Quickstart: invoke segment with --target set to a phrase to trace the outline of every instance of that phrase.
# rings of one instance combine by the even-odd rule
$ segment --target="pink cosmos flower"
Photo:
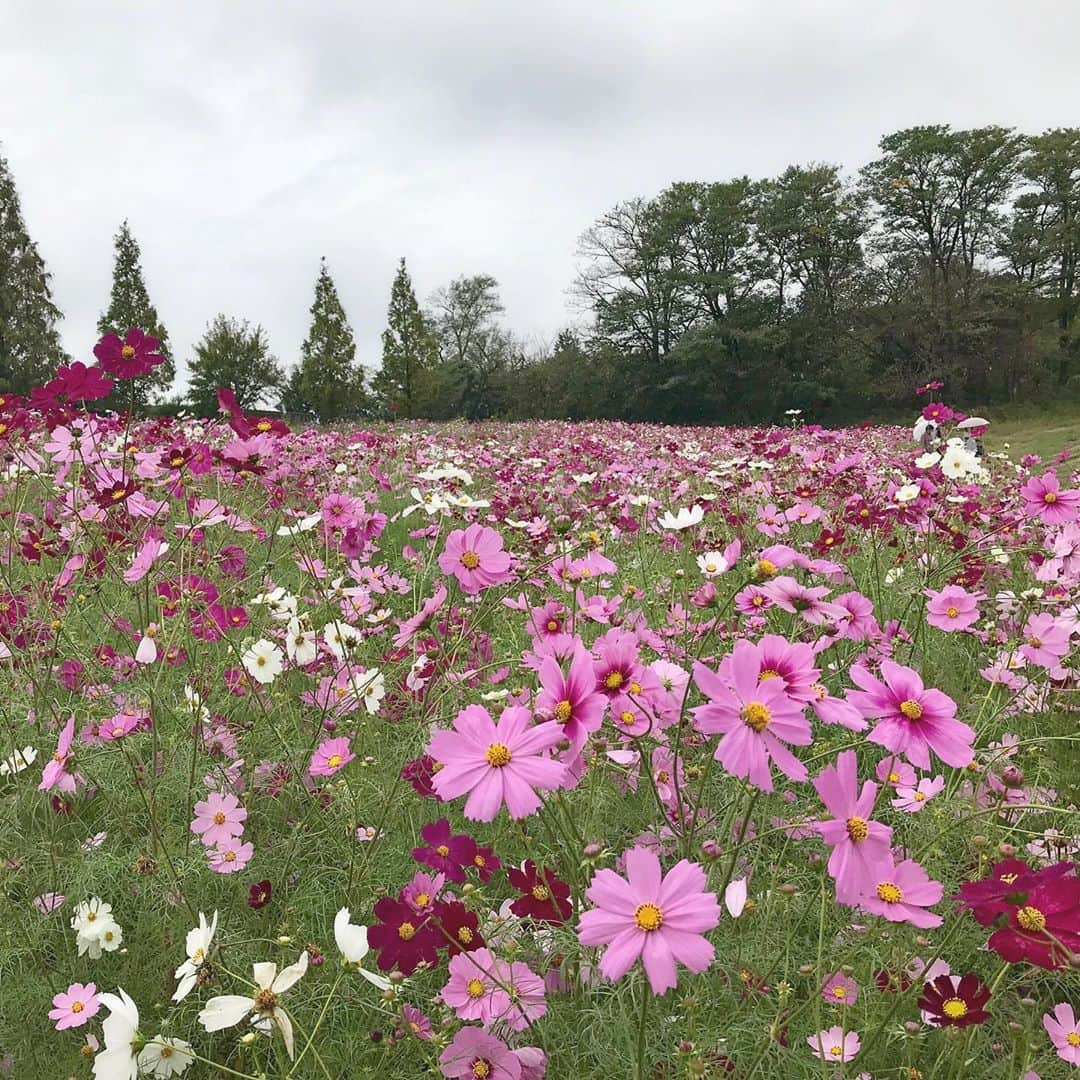
[[[947,632],[953,632],[965,630],[977,623],[980,617],[978,602],[986,597],[982,594],[972,594],[960,586],[950,585],[940,591],[924,590],[930,601],[927,607],[927,620],[930,625]]]
[[[56,751],[44,767],[38,790],[46,791],[55,788],[70,794],[76,791],[77,777],[67,770],[75,728],[75,718],[72,714],[60,734]]]
[[[880,760],[877,764],[875,770],[876,777],[884,786],[898,788],[903,787],[907,788],[914,787],[917,783],[917,775],[913,767],[898,757],[891,755]]]
[[[827,980],[822,989],[822,998],[831,1004],[848,1005],[854,1004],[858,997],[858,984],[853,979],[839,970]]]
[[[1066,1002],[1055,1006],[1052,1012],[1043,1015],[1043,1025],[1059,1057],[1069,1065],[1080,1067],[1080,1020],[1077,1019],[1073,1006]]]
[[[504,965],[501,982],[509,989],[507,1009],[495,1014],[496,1020],[514,1031],[525,1031],[534,1021],[547,1014],[545,981],[528,967],[527,963],[512,961]]]
[[[845,1034],[840,1026],[835,1026],[806,1038],[812,1050],[813,1055],[819,1059],[836,1063],[850,1062],[858,1053],[861,1046],[860,1039],[857,1033],[851,1032]]]
[[[698,662],[694,663],[693,677],[698,688],[710,699],[709,703],[692,709],[695,726],[703,734],[722,734],[714,756],[731,775],[748,779],[750,783],[767,792],[773,791],[770,761],[792,780],[806,780],[808,770],[783,744],[806,746],[813,742],[810,725],[804,714],[804,705],[787,694],[782,678],[759,682],[760,667],[758,653],[750,642],[738,641],[728,659],[726,674],[729,681]]]
[[[1020,490],[1020,494],[1024,501],[1026,512],[1032,517],[1038,518],[1048,525],[1063,525],[1075,521],[1080,515],[1080,490],[1062,490],[1060,482],[1056,474],[1048,470],[1040,477],[1030,477]]]
[[[67,898],[62,894],[50,892],[35,897],[33,901],[33,905],[38,912],[43,915],[48,915],[62,906]]]
[[[49,1019],[55,1021],[55,1029],[59,1031],[84,1025],[100,1010],[101,1004],[95,983],[84,984],[72,983],[66,991],[56,994],[53,998],[54,1008],[48,1012]]]
[[[210,847],[239,836],[243,833],[247,812],[235,795],[214,792],[209,794],[206,800],[195,803],[194,808],[195,818],[190,827],[192,832],[200,836],[204,845]]]
[[[916,786],[898,785],[896,791],[897,797],[890,801],[894,808],[910,813],[920,812],[926,804],[945,787],[945,778],[940,776],[932,779],[927,777],[920,780]]]
[[[460,952],[449,960],[449,979],[440,994],[442,1001],[455,1010],[459,1019],[467,1021],[477,1021],[486,1027],[510,1008],[510,998],[506,988],[505,971],[506,965],[484,947],[470,952]]]
[[[444,766],[434,776],[432,784],[440,799],[449,800],[468,794],[464,810],[465,816],[474,820],[492,821],[504,803],[512,818],[520,819],[536,811],[541,803],[535,789],[548,790],[560,787],[566,779],[565,766],[547,756],[546,752],[563,737],[561,725],[551,721],[532,726],[530,710],[515,705],[505,709],[496,724],[483,706],[469,705],[454,720],[454,731],[436,731],[426,751]]]
[[[924,910],[942,900],[943,888],[941,883],[930,879],[925,869],[914,860],[908,860],[892,865],[890,860],[890,866],[879,872],[877,880],[869,885],[858,898],[858,906],[869,913],[880,916],[891,922],[906,922],[924,930],[942,925],[942,917]]]
[[[817,828],[824,842],[832,848],[827,868],[835,882],[837,903],[853,905],[859,896],[880,879],[882,872],[890,867],[892,829],[870,819],[879,785],[870,780],[864,782],[860,792],[858,788],[856,753],[846,750],[838,756],[834,765],[827,766],[813,781],[814,788],[834,819],[818,823]]]
[[[1030,617],[1023,628],[1024,642],[1019,651],[1029,662],[1045,668],[1054,668],[1069,651],[1070,632],[1049,613],[1037,613]]]
[[[312,756],[308,771],[312,777],[320,776],[325,777],[333,776],[356,757],[351,751],[350,742],[346,736],[322,741]]]
[[[209,867],[212,871],[223,874],[229,874],[238,872],[244,869],[254,853],[254,846],[251,842],[244,843],[237,837],[221,841],[208,853]]]
[[[705,891],[706,877],[700,866],[682,859],[663,878],[657,854],[639,846],[625,853],[626,879],[607,868],[597,871],[585,896],[596,906],[580,915],[578,931],[579,942],[587,946],[607,945],[598,968],[607,979],[619,980],[640,957],[653,992],[659,995],[676,986],[676,960],[695,974],[705,971],[714,958],[714,947],[702,935],[719,924],[720,908],[715,894]]]
[[[787,576],[780,576],[762,586],[762,590],[780,609],[796,615],[811,625],[823,625],[840,622],[851,617],[847,609],[824,599],[831,591],[825,586],[808,587],[803,585],[794,578]]]
[[[972,746],[975,736],[973,729],[956,719],[956,702],[937,689],[926,689],[917,672],[885,658],[881,663],[881,680],[877,679],[864,667],[856,664],[851,670],[851,678],[862,690],[848,692],[847,697],[865,717],[880,720],[866,738],[906,757],[917,768],[929,769],[931,750],[947,764],[961,769],[969,764],[974,756]]]
[[[539,676],[541,689],[536,698],[535,709],[537,716],[552,720],[560,725],[571,746],[563,757],[568,761],[580,753],[589,735],[596,732],[601,725],[607,702],[605,696],[597,691],[592,658],[580,641],[576,641],[568,669],[565,674],[557,659],[547,655],[540,663]]]
[[[449,534],[443,551],[437,561],[444,574],[455,576],[464,592],[475,593],[487,588],[513,580],[513,575],[509,571],[511,561],[509,553],[503,550],[503,538],[497,531],[478,524],[473,524],[462,530],[454,530]]]
[[[475,1027],[467,1026],[461,1028],[439,1058],[439,1064],[443,1076],[449,1080],[475,1080],[480,1077],[486,1080],[522,1080],[522,1066],[516,1054],[501,1040]]]

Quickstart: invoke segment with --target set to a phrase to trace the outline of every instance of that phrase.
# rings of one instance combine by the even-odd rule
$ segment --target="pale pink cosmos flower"
[[[858,898],[858,906],[864,910],[892,922],[906,922],[923,929],[934,928],[942,924],[942,917],[924,909],[942,901],[943,887],[941,883],[930,879],[925,869],[914,860],[905,860],[880,870],[876,881],[870,883]]]
[[[837,1063],[843,1063],[852,1061],[862,1047],[858,1034],[853,1032],[845,1033],[841,1027],[834,1026],[807,1038],[807,1042],[810,1046],[814,1056],[822,1060]]]
[[[759,682],[760,667],[758,650],[749,642],[739,641],[726,659],[726,679],[696,661],[692,674],[697,687],[711,700],[692,710],[695,727],[704,734],[722,734],[715,752],[715,759],[733,776],[747,778],[751,784],[767,792],[774,790],[770,761],[791,780],[806,780],[807,769],[784,744],[811,745],[812,733],[801,702],[792,699],[780,677]]]
[[[492,821],[504,803],[511,817],[519,819],[534,813],[542,803],[536,791],[559,788],[566,780],[566,767],[546,754],[564,736],[561,725],[552,720],[534,726],[528,709],[516,705],[505,709],[496,724],[483,706],[470,705],[457,714],[451,731],[435,731],[426,753],[443,766],[434,776],[432,784],[437,795],[446,802],[467,793],[464,815],[473,820]]]
[[[879,785],[867,779],[858,790],[857,765],[855,751],[845,751],[838,756],[834,765],[827,766],[812,782],[833,819],[818,823],[817,828],[824,842],[832,848],[827,868],[835,882],[837,903],[850,905],[880,878],[881,873],[891,865],[891,828],[870,819]]]
[[[822,989],[822,997],[831,1004],[844,1005],[854,1004],[858,997],[858,985],[855,980],[841,971],[836,971],[825,983]]]
[[[313,777],[328,777],[336,774],[350,762],[355,759],[355,755],[351,751],[350,743],[348,737],[339,737],[322,741],[313,754],[309,766],[309,774]]]
[[[35,897],[33,901],[33,905],[38,912],[43,915],[48,915],[64,905],[66,898],[64,895],[50,892]]]
[[[444,574],[456,577],[463,591],[467,593],[476,593],[484,589],[513,580],[513,574],[509,572],[511,561],[509,553],[503,550],[503,538],[497,531],[478,524],[473,524],[462,530],[454,530],[448,535],[445,547],[437,561]]]
[[[896,789],[897,797],[890,801],[894,808],[910,813],[916,813],[921,811],[928,801],[935,797],[945,787],[945,780],[943,775],[932,779],[924,776],[915,786],[898,785]]]
[[[47,1015],[55,1024],[55,1029],[59,1031],[74,1027],[82,1026],[98,1013],[102,1004],[95,984],[92,982],[87,984],[73,983],[66,990],[55,995],[52,1000],[54,1008]]]
[[[926,689],[918,673],[885,658],[881,663],[881,679],[876,678],[863,666],[857,664],[851,668],[851,679],[862,689],[849,691],[847,697],[865,717],[879,719],[867,739],[903,756],[916,767],[929,769],[931,750],[948,765],[958,768],[966,767],[973,759],[974,730],[956,718],[956,703],[938,689]]]
[[[706,875],[700,866],[683,859],[664,876],[656,853],[638,846],[625,853],[626,878],[607,868],[597,871],[585,896],[596,906],[579,916],[578,939],[585,946],[607,946],[598,966],[601,974],[612,981],[621,978],[640,957],[653,992],[659,995],[676,986],[676,961],[696,974],[706,970],[714,958],[714,947],[703,935],[717,926],[721,912],[714,893],[705,891]]]
[[[927,607],[927,623],[946,632],[964,631],[977,623],[980,617],[979,601],[985,599],[985,594],[972,594],[960,586],[950,585],[938,592],[928,589],[924,591],[929,600]]]
[[[45,791],[55,788],[70,794],[75,792],[77,784],[77,776],[67,770],[75,728],[75,718],[72,714],[59,736],[57,748],[52,757],[45,765],[38,789]]]
[[[1054,668],[1068,652],[1070,635],[1069,630],[1048,613],[1032,614],[1023,628],[1024,642],[1019,651],[1029,662],[1045,668]]]
[[[206,800],[195,803],[194,808],[195,817],[190,826],[192,832],[200,836],[204,845],[210,847],[239,836],[243,833],[244,825],[248,813],[235,795],[214,792],[209,794]]]
[[[896,788],[903,787],[914,787],[918,780],[916,772],[912,766],[897,756],[891,755],[880,760],[877,764],[875,770],[876,777],[884,786]]]
[[[1062,490],[1060,481],[1053,471],[1048,470],[1040,477],[1030,477],[1020,490],[1020,494],[1024,501],[1026,511],[1030,516],[1035,517],[1050,525],[1063,525],[1075,521],[1080,515],[1080,490]]]
[[[510,1007],[510,998],[505,986],[505,965],[485,947],[469,952],[460,952],[449,960],[449,979],[440,994],[443,1003],[454,1009],[459,1019],[467,1021],[478,1021],[486,1027]]]
[[[1059,1057],[1069,1065],[1080,1067],[1080,1021],[1075,1014],[1073,1006],[1067,1003],[1062,1003],[1055,1006],[1052,1012],[1045,1013],[1042,1019],[1044,1027]]]
[[[523,1080],[522,1065],[516,1053],[501,1040],[476,1027],[466,1026],[459,1029],[453,1039],[440,1056],[439,1065],[442,1076],[448,1080],[474,1080],[481,1077],[485,1080]]]
[[[208,854],[209,868],[216,873],[227,874],[235,873],[244,869],[254,853],[254,845],[249,842],[245,843],[238,838],[230,838],[218,843]]]

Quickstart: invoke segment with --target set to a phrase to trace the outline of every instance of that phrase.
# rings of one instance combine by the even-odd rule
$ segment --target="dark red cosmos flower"
[[[267,905],[270,901],[272,893],[272,887],[269,879],[251,885],[249,889],[248,906],[255,910],[259,910]]]
[[[1007,915],[1010,910],[1023,904],[1028,891],[1039,885],[1067,875],[1075,865],[1065,861],[1036,871],[1021,859],[1006,859],[995,864],[987,877],[975,882],[963,882],[953,898],[959,902],[962,908],[970,909],[974,918],[981,924],[989,926],[1001,915]]]
[[[476,854],[473,858],[472,865],[477,871],[482,882],[488,882],[495,871],[501,867],[501,860],[494,854],[494,850],[490,847],[478,846]]]
[[[107,509],[118,506],[127,500],[138,489],[132,480],[119,479],[109,486],[96,492],[94,501],[103,509]]]
[[[991,1015],[983,1008],[990,996],[990,989],[982,985],[975,974],[967,973],[958,980],[953,976],[943,975],[924,985],[923,992],[917,1002],[918,1007],[928,1013],[930,1022],[939,1026],[962,1027],[983,1023]]]
[[[1080,880],[1075,876],[1059,876],[1041,880],[1029,888],[1022,904],[1011,907],[1008,912],[1009,926],[992,934],[987,944],[1009,963],[1024,961],[1048,969],[1068,966],[1071,953],[1080,953]],[[1073,864],[1056,864],[1067,867]]]
[[[475,841],[466,834],[451,835],[449,820],[444,818],[426,825],[421,830],[421,836],[429,846],[425,848],[415,848],[412,853],[415,860],[445,874],[450,881],[465,882],[464,868],[473,864],[478,850]]]
[[[463,951],[472,951],[484,947],[485,943],[479,931],[478,917],[474,912],[470,911],[460,901],[446,901],[435,906],[433,926],[439,938],[438,945],[447,948],[449,958]]]
[[[511,885],[523,894],[511,904],[511,911],[520,917],[529,917],[535,920],[560,925],[570,917],[572,908],[569,898],[570,890],[568,885],[556,877],[553,872],[545,868],[538,868],[528,859],[522,868],[512,868],[508,870],[508,877]]]
[[[814,550],[822,554],[838,551],[842,545],[845,538],[844,530],[836,529],[823,529],[814,545]]]
[[[160,342],[140,329],[130,328],[122,341],[114,332],[104,335],[93,350],[102,370],[118,379],[124,380],[148,374],[156,366],[162,363],[164,358],[158,351]]]
[[[883,968],[875,971],[874,976],[875,982],[879,989],[890,992],[905,991],[910,988],[912,981],[905,971],[893,971]]]
[[[368,929],[368,941],[378,952],[377,966],[384,971],[397,967],[404,975],[411,975],[422,961],[432,964],[438,963],[437,947],[442,941],[429,920],[419,917],[406,903],[391,897],[383,897],[374,906],[374,915],[380,921]]]

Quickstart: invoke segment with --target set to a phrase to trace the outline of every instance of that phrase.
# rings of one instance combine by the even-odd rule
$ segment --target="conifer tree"
[[[302,346],[298,377],[295,381],[295,389],[305,405],[323,422],[364,414],[367,406],[367,397],[364,385],[364,372],[355,362],[356,347],[353,334],[324,258],[321,262],[311,312],[312,321],[308,335]]]
[[[382,406],[392,410],[398,417],[411,418],[422,414],[432,386],[431,373],[437,363],[437,344],[432,328],[420,308],[403,258],[394,279],[388,313],[388,325],[382,336],[383,349],[382,366],[373,379],[373,388]]]
[[[194,357],[189,364],[188,402],[197,415],[209,417],[218,413],[218,389],[222,387],[232,390],[241,409],[246,411],[271,404],[284,385],[285,379],[279,362],[270,352],[267,336],[262,326],[251,327],[249,323],[219,314],[209,324],[202,338],[194,348]]]
[[[69,359],[63,349],[57,327],[62,314],[52,299],[49,273],[35,243],[30,239],[23,219],[17,191],[5,159],[0,156],[0,389],[22,393],[48,380],[57,367]]]
[[[99,334],[114,333],[123,338],[129,329],[138,328],[159,341],[158,351],[164,359],[150,374],[118,385],[103,407],[118,409],[145,406],[154,395],[167,393],[175,377],[175,367],[168,342],[168,335],[148,294],[140,261],[140,249],[125,219],[115,237],[115,259],[109,307],[98,320],[97,329]]]

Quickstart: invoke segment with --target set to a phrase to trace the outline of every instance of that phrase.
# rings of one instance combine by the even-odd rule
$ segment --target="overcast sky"
[[[319,256],[326,255],[366,363],[375,366],[396,260],[405,255],[421,300],[456,275],[489,272],[500,281],[510,327],[543,341],[576,317],[567,304],[577,237],[603,210],[628,197],[653,194],[673,180],[772,175],[794,162],[835,161],[853,170],[872,157],[881,134],[918,123],[1007,124],[1031,132],[1080,122],[1076,43],[1080,38],[1080,4],[1067,0],[579,0],[571,2],[327,2],[0,0],[0,147],[15,175],[28,225],[52,271],[69,352],[87,359],[110,288],[113,233],[126,216],[141,246],[148,287],[181,361],[218,311],[263,323],[278,357],[293,364],[306,331]]]

